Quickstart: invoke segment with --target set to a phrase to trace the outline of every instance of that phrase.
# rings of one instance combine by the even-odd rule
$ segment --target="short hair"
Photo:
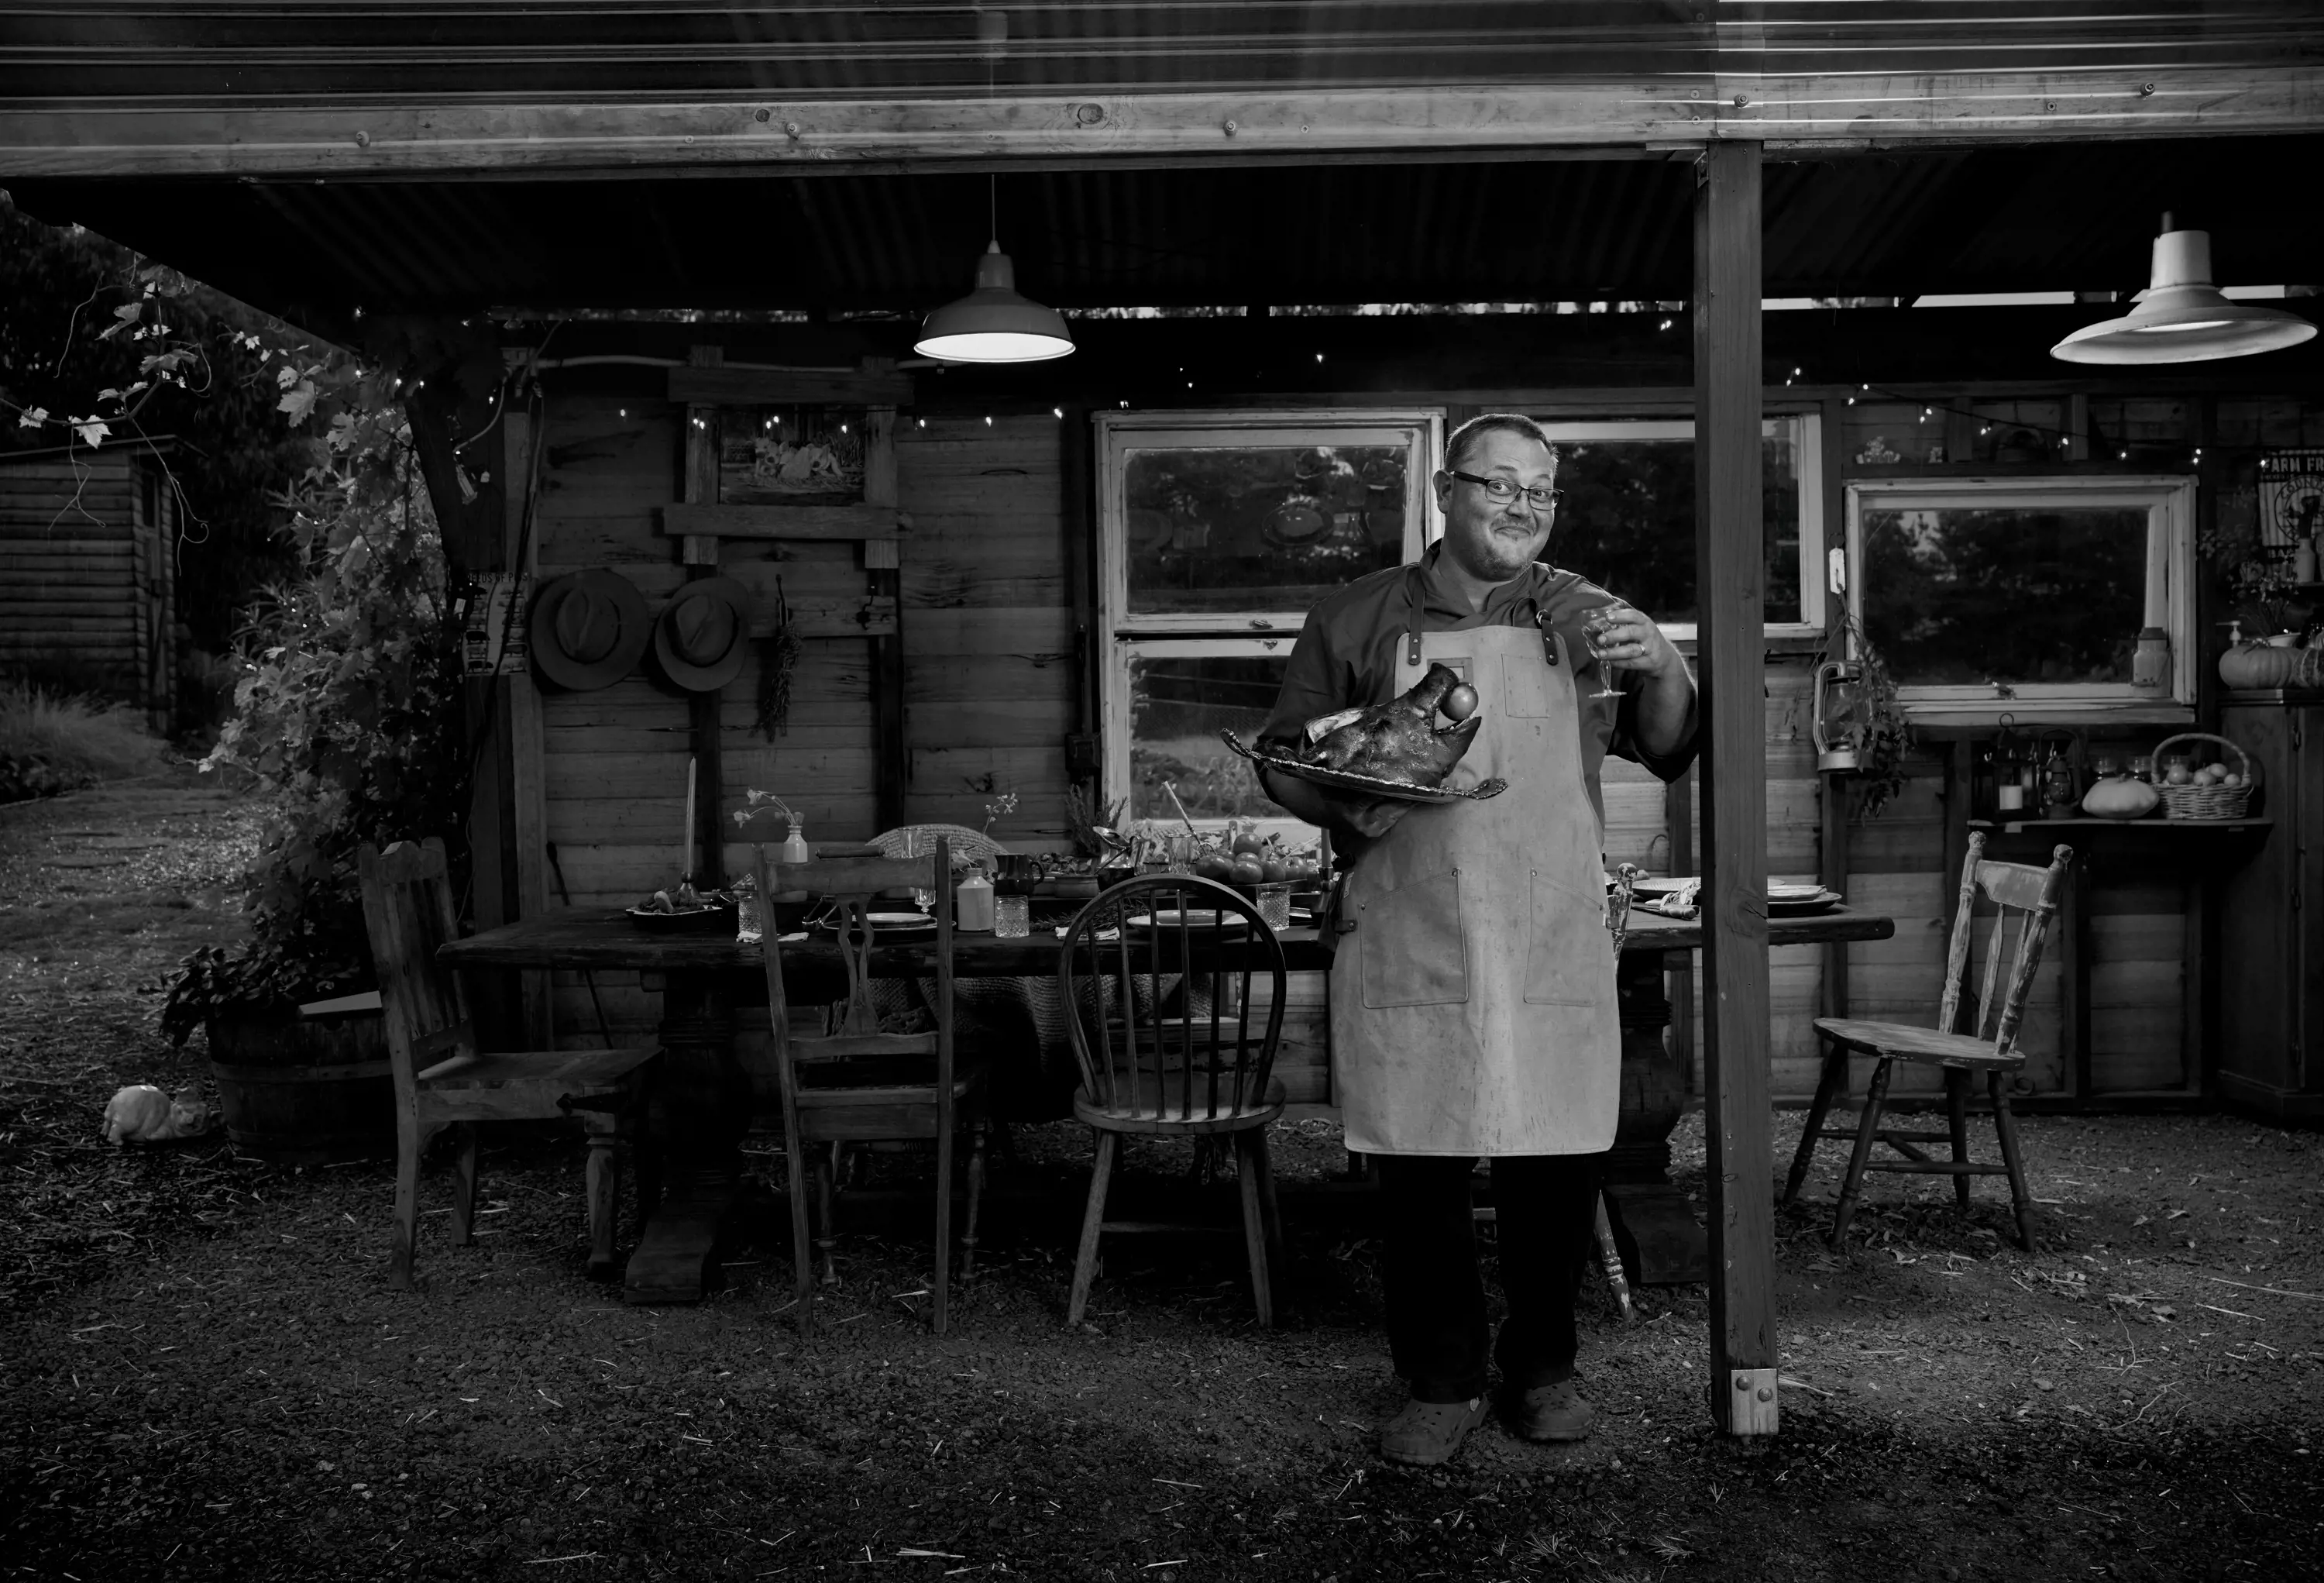
[[[1447,471],[1457,470],[1470,451],[1488,432],[1509,432],[1537,442],[1549,451],[1554,470],[1558,457],[1555,445],[1542,424],[1529,416],[1515,413],[1489,413],[1471,418],[1455,430],[1446,443],[1443,466]]]

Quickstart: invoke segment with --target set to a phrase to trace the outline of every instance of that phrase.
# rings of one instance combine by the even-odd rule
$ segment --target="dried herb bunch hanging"
[[[756,727],[770,743],[779,734],[787,734],[793,681],[801,653],[801,644],[779,578],[773,602],[773,630],[763,644],[757,702]]]

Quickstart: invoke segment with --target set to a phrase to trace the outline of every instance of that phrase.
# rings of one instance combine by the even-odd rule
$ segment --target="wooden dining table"
[[[736,1007],[764,1001],[763,947],[722,935],[647,932],[621,910],[567,909],[490,930],[442,946],[438,959],[460,970],[635,971],[661,985],[660,1067],[656,1082],[650,1133],[662,1157],[664,1193],[624,1271],[624,1298],[637,1303],[696,1302],[719,1284],[718,1233],[742,1185],[742,1143],[752,1120],[754,1090],[735,1050]],[[1694,1279],[1684,1238],[1702,1235],[1667,1172],[1669,1134],[1684,1105],[1684,1084],[1662,1034],[1671,1017],[1661,979],[1666,958],[1701,947],[1702,922],[1632,910],[1618,977],[1622,996],[1624,1122],[1608,1172],[1612,1192],[1647,1279]],[[1039,927],[1027,938],[955,932],[953,969],[959,977],[1044,978],[1056,972],[1059,945],[1054,931]],[[835,939],[821,931],[781,946],[787,995],[795,1005],[843,997],[845,971]],[[1771,945],[1801,945],[1889,938],[1894,920],[1838,906],[1824,913],[1769,920]],[[882,945],[871,953],[870,974],[883,978],[930,978],[936,970],[932,940]],[[1329,971],[1335,941],[1312,926],[1277,930],[1289,972]],[[1231,940],[1197,944],[1189,967],[1230,961],[1238,949]]]

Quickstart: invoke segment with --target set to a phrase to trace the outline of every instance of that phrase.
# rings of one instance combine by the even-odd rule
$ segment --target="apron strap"
[[[1405,653],[1405,663],[1416,669],[1422,662],[1423,643],[1423,625],[1418,591],[1419,572],[1417,566],[1407,568],[1403,588],[1407,622]],[[1549,625],[1544,614],[1536,613],[1536,624],[1542,635],[1545,661],[1550,667],[1556,668],[1565,662],[1566,645],[1563,635]]]

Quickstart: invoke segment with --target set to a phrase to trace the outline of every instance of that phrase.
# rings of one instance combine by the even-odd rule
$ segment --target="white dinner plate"
[[[866,915],[868,923],[874,932],[903,932],[935,930],[935,921],[931,915],[918,912],[872,912]],[[825,920],[821,927],[835,934],[838,926],[835,919]]]
[[[1183,926],[1192,931],[1208,930],[1241,925],[1244,921],[1239,914],[1222,912],[1215,909],[1164,909],[1153,912],[1132,915],[1127,921],[1134,929],[1151,930],[1158,927],[1167,930],[1175,930]]]
[[[1816,884],[1771,883],[1767,887],[1768,901],[1778,903],[1806,903],[1840,899],[1837,894]],[[1701,882],[1696,876],[1640,878],[1633,884],[1633,895],[1641,898],[1653,898],[1669,895]]]

